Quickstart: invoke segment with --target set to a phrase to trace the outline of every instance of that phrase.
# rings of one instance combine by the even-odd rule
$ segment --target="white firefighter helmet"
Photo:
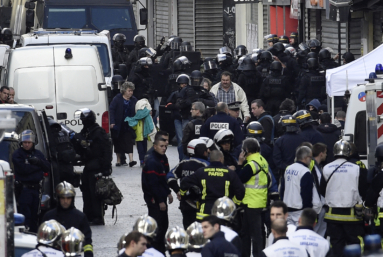
[[[187,152],[189,156],[193,156],[196,155],[196,151],[195,151],[197,147],[200,147],[205,149],[206,151],[207,149],[206,142],[204,140],[198,139],[194,139],[190,141],[187,146]]]
[[[62,250],[64,254],[64,256],[76,256],[80,255],[83,250],[83,246],[84,240],[85,238],[83,233],[79,230],[73,227],[69,228],[71,229],[66,230],[63,234],[61,238],[61,242]]]
[[[165,237],[166,239],[166,243],[167,249],[171,250],[178,249],[185,249],[185,251],[188,247],[188,237],[186,231],[178,226],[168,230]]]
[[[62,235],[65,231],[65,229],[60,223],[55,220],[51,219],[42,223],[39,227],[37,234],[37,239],[38,243],[39,243],[52,246],[56,248],[56,247],[61,245],[60,240]]]
[[[201,223],[197,222],[193,222],[187,229],[187,232],[186,230],[189,240],[189,245],[188,243],[189,248],[195,249],[199,249],[204,247],[208,240],[204,238],[203,233],[202,227]]]
[[[219,218],[230,222],[233,218],[234,218],[235,214],[236,207],[233,201],[229,198],[225,196],[220,198],[218,198],[214,203],[211,212],[211,214],[216,216]]]
[[[137,231],[141,233],[145,236],[147,236],[151,238],[154,238],[156,235],[156,231],[158,226],[157,223],[154,218],[151,217],[146,214],[137,219],[133,227],[133,231]]]

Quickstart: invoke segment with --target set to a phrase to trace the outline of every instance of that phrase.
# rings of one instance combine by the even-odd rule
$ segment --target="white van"
[[[95,46],[83,45],[51,45],[49,46],[34,46],[18,48],[11,51],[8,61],[6,73],[5,85],[15,88],[15,101],[19,103],[30,104],[34,106],[37,110],[45,109],[48,116],[52,117],[59,122],[62,122],[78,133],[83,127],[81,121],[74,119],[74,113],[77,109],[84,108],[89,108],[95,112],[97,117],[97,121],[109,134],[108,95],[110,89],[106,85],[97,48]]]
[[[78,44],[81,45],[87,44],[96,46],[98,50],[101,63],[106,83],[111,88],[111,82],[113,75],[113,62],[111,49],[110,32],[106,30],[104,30],[99,33],[93,30],[45,30],[41,28],[37,30],[21,36],[20,43],[22,47],[27,46],[50,45]]]

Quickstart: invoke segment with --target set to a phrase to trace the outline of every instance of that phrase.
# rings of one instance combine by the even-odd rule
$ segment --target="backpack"
[[[114,218],[114,212],[116,209],[116,220],[114,224],[116,223],[117,219],[117,212],[116,205],[120,204],[122,202],[123,196],[121,192],[116,185],[112,178],[100,177],[96,182],[96,195],[97,195],[99,199],[103,200],[104,204],[113,206],[112,214],[112,218]]]

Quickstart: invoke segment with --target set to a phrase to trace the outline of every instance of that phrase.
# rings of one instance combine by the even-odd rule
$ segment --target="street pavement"
[[[118,187],[121,191],[124,197],[122,203],[117,206],[117,222],[114,224],[116,216],[112,220],[112,206],[108,206],[108,209],[105,214],[105,226],[92,226],[93,252],[94,250],[94,257],[117,256],[117,243],[123,234],[131,231],[135,220],[142,215],[148,213],[146,205],[143,199],[143,193],[141,187],[141,169],[138,164],[134,167],[130,168],[129,166],[115,167],[116,159],[115,153],[113,156],[113,170],[112,177]],[[178,209],[179,203],[174,192],[172,192],[174,201],[171,205],[170,203],[168,212],[169,216],[169,228],[176,226],[182,227],[182,218],[180,210]],[[178,155],[177,148],[173,146],[169,146],[166,154],[169,160],[169,164],[171,169],[178,163]],[[78,188],[76,192],[75,207],[82,211],[83,206],[82,193]],[[134,150],[134,160],[139,163],[136,147]]]

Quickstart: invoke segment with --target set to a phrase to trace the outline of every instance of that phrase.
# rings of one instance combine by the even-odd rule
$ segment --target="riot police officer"
[[[113,37],[113,40],[114,44],[112,50],[113,67],[116,69],[119,67],[119,64],[127,64],[128,58],[129,55],[127,50],[124,46],[125,40],[126,42],[126,37],[124,34],[120,33],[116,33]]]
[[[61,224],[55,220],[50,220],[42,223],[39,227],[37,235],[37,240],[38,244],[36,245],[36,249],[26,253],[21,256],[23,257],[53,257],[64,256],[61,250],[61,235],[65,232],[65,228]]]
[[[153,107],[154,105],[154,100],[156,96],[155,93],[153,86],[153,81],[150,74],[149,69],[152,64],[152,59],[148,57],[143,57],[137,61],[136,67],[132,67],[135,69],[133,73],[128,79],[128,81],[132,82],[135,86],[134,96],[139,100],[146,98]],[[151,115],[154,116],[154,114]]]
[[[188,238],[187,234],[185,230],[177,226],[173,228],[168,230],[165,236],[166,243],[166,247],[171,257],[186,257],[186,251],[188,248]]]
[[[270,34],[266,36],[265,37],[265,38],[267,42],[269,47],[271,47],[276,43],[277,43],[279,39],[277,35],[275,34]]]
[[[202,75],[205,78],[209,79],[212,83],[213,85],[219,82],[220,81],[216,80],[217,76],[218,68],[216,61],[214,58],[211,58],[207,57],[209,58],[205,58],[203,63],[204,71]]]
[[[58,202],[57,207],[47,212],[44,216],[42,222],[54,219],[62,224],[65,228],[69,228],[73,227],[79,229],[84,235],[84,257],[93,257],[92,232],[88,221],[84,213],[76,209],[74,204],[76,193],[75,188],[68,182],[64,181],[57,185],[55,189],[56,195],[58,198]]]
[[[266,102],[266,108],[271,114],[273,116],[277,114],[279,110],[280,105],[286,97],[288,97],[290,91],[288,83],[286,77],[282,75],[282,63],[275,61],[270,65],[270,75],[265,78],[262,85],[260,92],[260,98]]]
[[[294,94],[292,99],[296,102],[299,94],[299,86],[301,81],[303,77],[306,73],[308,69],[307,62],[307,52],[305,51],[300,50],[297,54],[297,61],[299,68],[298,74],[295,80],[294,87]]]
[[[112,149],[110,141],[104,129],[96,123],[96,114],[91,110],[87,108],[83,108],[75,111],[74,118],[82,120],[83,128],[80,133],[80,134],[86,141],[80,153],[82,159],[85,165],[81,179],[82,183],[80,187],[83,195],[84,206],[83,211],[89,221],[96,225],[104,225],[104,207],[102,201],[97,196],[95,187],[97,176],[106,175],[110,175],[111,173]]]
[[[190,42],[186,41],[182,42],[179,48],[180,51],[185,52],[192,52],[193,50],[193,48]]]
[[[183,225],[185,229],[196,220],[197,207],[198,205],[197,200],[199,199],[200,195],[199,189],[195,187],[191,188],[187,194],[181,198],[181,194],[179,186],[177,182],[178,178],[180,180],[194,173],[198,169],[202,167],[206,167],[210,164],[207,159],[208,155],[206,143],[204,140],[198,139],[193,139],[188,143],[187,150],[187,155],[191,158],[182,161],[173,168],[166,176],[168,185],[177,195],[177,197],[180,201],[180,206],[179,208],[181,211],[183,219]]]
[[[166,69],[171,68],[171,64],[173,64],[174,60],[173,62],[174,59],[178,54],[180,46],[183,41],[182,42],[182,38],[178,37],[173,37],[171,39],[169,47],[171,49],[165,54],[163,54],[160,60],[160,64],[163,69]],[[175,72],[175,70],[172,71]]]
[[[31,130],[24,130],[20,135],[20,148],[15,151],[12,156],[12,161],[14,166],[15,184],[15,194],[19,212],[25,216],[25,226],[32,232],[37,232],[38,225],[37,225],[40,203],[40,192],[44,174],[49,174],[51,166],[41,151],[35,149],[36,139],[35,133]]]
[[[301,132],[300,134],[306,137],[306,141],[310,142],[313,145],[317,143],[324,143],[325,145],[325,141],[321,133],[316,130],[313,125],[313,120],[311,115],[309,111],[305,110],[299,110],[293,114],[293,118],[295,118],[297,122],[298,125],[300,126]]]
[[[4,28],[1,30],[1,34],[0,43],[2,43],[8,45],[11,47],[13,46],[13,38],[12,31],[8,28]]]
[[[285,47],[282,43],[278,42],[279,43],[274,44],[273,48],[276,52],[275,56],[278,58],[274,58],[277,62],[278,60],[285,65],[287,69],[284,70],[283,75],[286,76],[290,84],[290,85],[294,85],[295,79],[299,72],[299,68],[295,58],[292,58],[283,51],[285,51]],[[290,91],[292,88],[292,86],[290,86]]]
[[[292,32],[290,35],[290,39],[289,41],[290,45],[296,49],[297,52],[299,48],[298,36],[298,33],[296,32]]]
[[[217,81],[220,81],[221,77],[221,74],[225,71],[227,71],[231,73],[231,74],[235,74],[235,68],[233,62],[232,53],[230,48],[226,46],[223,47],[219,49],[219,54],[217,54],[218,70],[218,72],[216,78]]]
[[[355,60],[355,59],[354,55],[350,52],[345,52],[342,56],[343,64],[347,64]]]
[[[289,40],[290,41],[288,36],[284,35],[281,35],[278,40],[278,42],[282,43],[283,44],[289,44]]]
[[[262,51],[264,52],[261,52],[258,58],[259,62],[256,68],[257,72],[260,74],[259,79],[257,83],[258,85],[262,85],[262,84],[264,80],[269,74],[270,66],[273,61],[272,55],[271,53],[267,51]]]
[[[291,115],[295,113],[296,109],[296,108],[295,104],[293,100],[288,98],[284,100],[279,107],[279,113],[273,117],[274,122],[275,126],[275,138],[279,138],[280,137],[284,134],[284,130],[282,125],[283,124],[279,123],[281,117],[287,115]]]
[[[215,134],[214,139],[215,144],[216,144],[223,154],[224,156],[224,164],[231,169],[234,170],[238,167],[238,163],[234,156],[233,157],[234,151],[233,153],[234,147],[233,143],[234,141],[234,135],[232,131],[228,129],[221,129]]]
[[[256,99],[258,95],[260,90],[261,84],[258,84],[259,80],[260,80],[258,76],[259,76],[256,70],[256,67],[254,63],[251,59],[250,57],[245,57],[243,61],[239,67],[238,66],[238,70],[242,71],[238,78],[238,83],[242,88],[245,91],[249,106],[250,106],[252,101]]]
[[[152,48],[144,47],[139,50],[138,51],[138,60],[145,57],[149,58],[153,61],[151,62],[154,63],[157,55],[157,52]],[[129,77],[131,76],[135,73],[137,65],[138,66],[139,66],[139,62],[138,61],[134,63],[133,63],[131,67],[130,74],[129,72]]]
[[[189,68],[191,63],[186,56],[181,56],[175,60],[173,64],[173,68],[174,72],[173,73],[169,75],[168,82],[168,84],[166,88],[166,97],[163,98],[165,98],[169,97],[171,93],[172,92],[177,91],[179,87],[177,82],[176,81],[179,75],[184,74],[185,74],[185,70]]]
[[[174,37],[176,37],[175,35],[171,35],[167,41],[165,47],[163,47],[163,46],[165,42],[165,37],[162,37],[160,43],[155,50],[156,50],[157,54],[157,56],[161,56],[161,58],[167,54],[170,50],[170,44]]]
[[[308,70],[302,78],[300,82],[299,89],[299,93],[297,101],[298,105],[305,106],[306,103],[310,103],[311,100],[318,99],[320,102],[326,99],[326,83],[324,74],[320,73],[318,69],[318,60],[313,58],[307,59]]]
[[[325,71],[328,69],[330,69],[335,68],[339,66],[331,57],[331,53],[326,49],[321,49],[319,52],[318,56],[319,60],[319,65],[321,69]]]
[[[314,52],[318,54],[319,54],[320,49],[321,51],[321,47],[322,43],[318,40],[316,39],[312,39],[308,41],[307,44],[310,49],[310,52]]]
[[[360,166],[346,161],[351,152],[351,146],[346,140],[340,140],[334,144],[334,154],[335,160],[324,167],[320,185],[321,189],[321,193],[325,198],[326,202],[329,207],[324,218],[327,223],[327,235],[330,236],[330,241],[334,256],[341,256],[344,248],[346,244],[363,244],[364,228],[364,223],[362,217],[363,201],[367,187],[367,178],[365,172],[360,172]]]
[[[133,64],[137,62],[139,60],[138,51],[143,48],[146,47],[145,42],[145,37],[141,35],[136,35],[133,40],[134,42],[134,49],[130,52],[128,57],[127,62],[128,74],[131,69]]]
[[[235,57],[233,61],[233,66],[236,71],[235,75],[236,79],[237,80],[240,74],[240,70],[238,70],[239,64],[239,59],[240,59],[245,56],[248,52],[246,46],[242,45],[238,45],[234,50],[234,57]]]

